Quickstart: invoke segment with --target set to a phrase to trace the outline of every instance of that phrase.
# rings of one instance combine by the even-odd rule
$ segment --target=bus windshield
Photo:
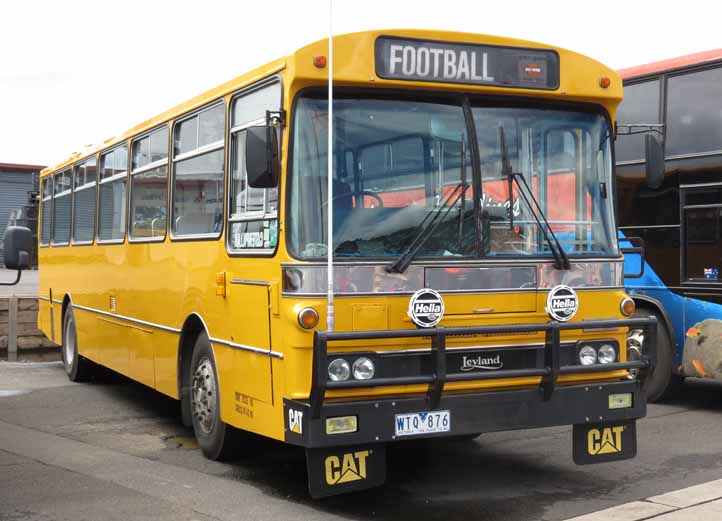
[[[611,159],[609,125],[601,113],[526,107],[495,106],[471,100],[467,119],[462,98],[429,100],[377,95],[348,95],[337,91],[334,105],[333,241],[335,257],[391,260],[412,250],[416,258],[456,258],[553,256],[539,219],[545,217],[567,255],[608,256],[617,254],[611,199]],[[293,128],[288,246],[293,255],[304,260],[326,256],[327,176],[327,102],[322,93],[310,93],[297,99]],[[514,173],[523,176],[530,190],[520,192],[518,182],[512,183],[501,167],[505,158]],[[481,193],[474,191],[474,168],[481,181]]]

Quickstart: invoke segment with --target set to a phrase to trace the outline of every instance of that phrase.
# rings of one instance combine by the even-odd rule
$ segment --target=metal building
[[[7,226],[11,221],[15,224],[30,227],[35,237],[37,236],[37,210],[38,206],[37,199],[39,173],[45,166],[8,163],[0,163],[0,239],[4,238],[4,233]],[[0,240],[0,266],[3,266],[3,246]],[[37,264],[37,256],[33,254],[33,265]]]

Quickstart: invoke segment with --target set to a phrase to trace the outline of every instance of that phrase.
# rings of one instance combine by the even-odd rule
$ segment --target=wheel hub
[[[192,411],[193,415],[204,434],[210,434],[215,426],[216,416],[216,388],[212,364],[208,358],[203,358],[198,365],[193,374],[191,399]]]

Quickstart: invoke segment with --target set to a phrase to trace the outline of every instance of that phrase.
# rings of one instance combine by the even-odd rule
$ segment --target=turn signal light
[[[627,316],[631,316],[636,310],[636,306],[634,300],[626,296],[622,301],[620,305],[620,309],[623,315]]]
[[[300,310],[298,316],[298,323],[302,328],[306,329],[310,329],[314,327],[318,324],[319,318],[318,312],[314,308],[307,307]]]
[[[327,64],[327,60],[326,56],[323,55],[313,56],[313,65],[318,68],[325,68]]]
[[[599,83],[600,87],[605,89],[609,87],[611,84],[611,79],[608,77],[602,77],[599,79]]]

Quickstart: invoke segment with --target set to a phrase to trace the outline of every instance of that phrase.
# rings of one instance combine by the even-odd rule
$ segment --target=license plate
[[[450,432],[451,420],[450,411],[419,412],[415,413],[399,414],[395,416],[395,430],[396,436],[404,436]]]

